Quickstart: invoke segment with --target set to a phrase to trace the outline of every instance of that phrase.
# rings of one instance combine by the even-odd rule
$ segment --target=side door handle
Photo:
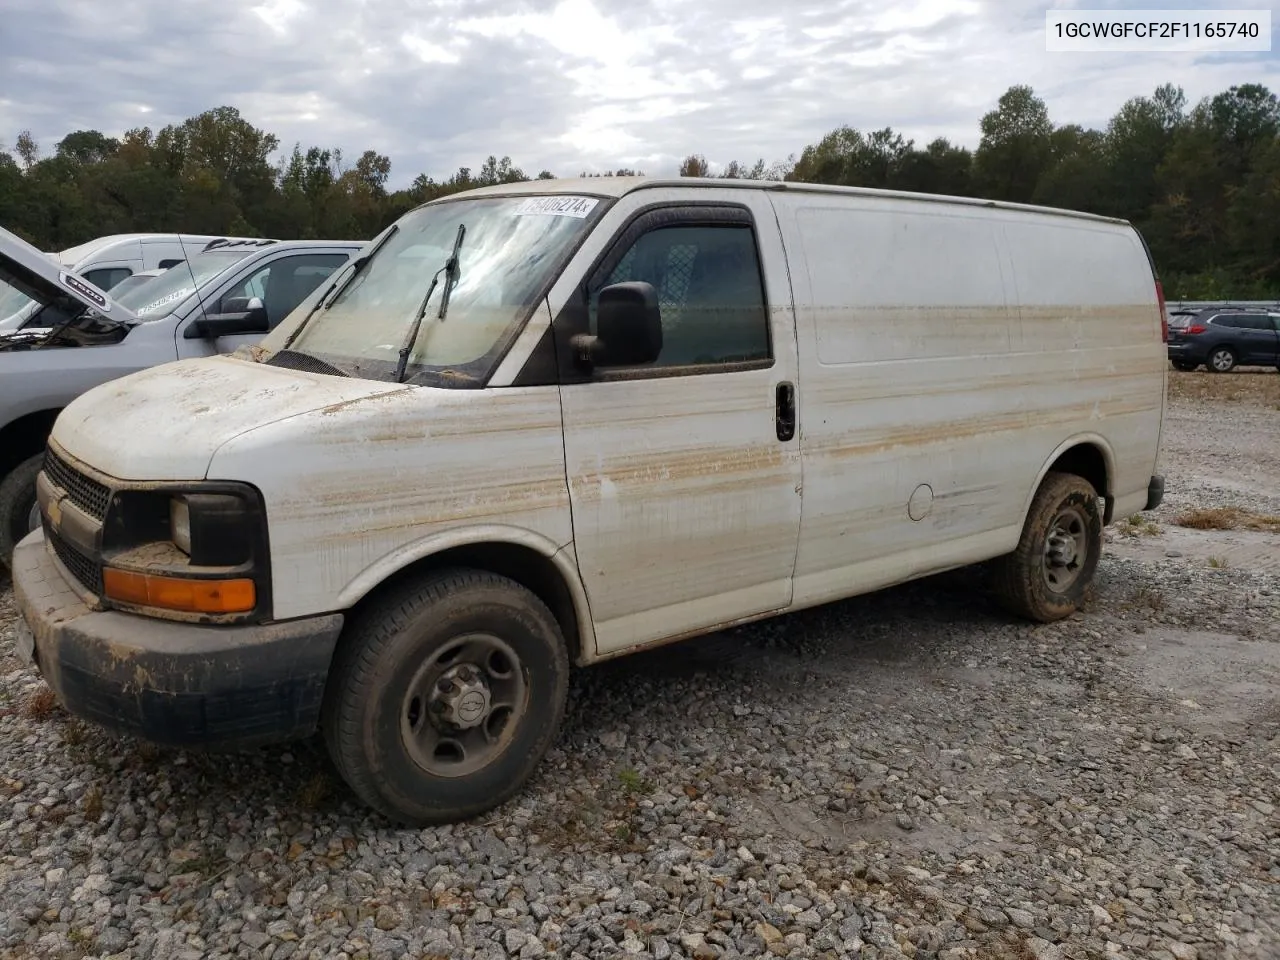
[[[776,434],[779,441],[785,442],[791,440],[795,434],[796,417],[795,400],[795,389],[792,383],[784,381],[777,385],[775,393],[775,414]]]

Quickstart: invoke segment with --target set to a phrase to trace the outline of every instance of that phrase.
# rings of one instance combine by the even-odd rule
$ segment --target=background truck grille
[[[100,521],[105,518],[110,492],[107,487],[80,472],[57,456],[52,450],[47,448],[45,454],[43,469],[52,483],[66,492],[71,501],[93,518]]]
[[[64,540],[45,521],[43,525],[46,538],[52,547],[56,557],[85,588],[97,596],[101,596],[103,592],[102,566],[93,559],[84,555]]]

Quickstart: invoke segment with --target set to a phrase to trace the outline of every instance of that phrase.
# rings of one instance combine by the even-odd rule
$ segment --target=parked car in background
[[[1203,364],[1210,372],[1228,372],[1238,366],[1273,366],[1280,370],[1280,312],[1226,307],[1205,309],[1187,316],[1171,316],[1167,349],[1170,362],[1177,370],[1190,371]]]
[[[7,231],[0,230],[0,281],[34,302],[25,328],[0,335],[0,562],[7,563],[14,544],[36,524],[35,483],[49,431],[62,408],[85,390],[124,375],[181,358],[215,355],[255,343],[364,245],[358,241],[225,240],[217,237],[200,253],[114,298]]]
[[[162,270],[182,262],[204,249],[211,243],[227,239],[209,235],[175,234],[119,234],[101,237],[47,256],[69,272],[82,277],[104,292],[112,290],[118,283],[140,271]],[[35,310],[35,304],[27,297],[14,297],[9,290],[0,293],[0,331],[18,328],[27,324]]]

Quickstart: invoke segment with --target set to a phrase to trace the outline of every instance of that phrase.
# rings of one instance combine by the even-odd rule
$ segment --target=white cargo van
[[[436,200],[405,215],[254,349],[145,370],[85,393],[58,417],[38,485],[42,524],[15,551],[13,584],[25,625],[19,641],[71,713],[161,743],[228,747],[323,733],[338,768],[359,798],[398,821],[423,825],[475,815],[513,796],[558,734],[569,669],[704,632],[854,595],[959,566],[994,559],[1001,600],[1032,621],[1054,621],[1076,610],[1098,563],[1104,523],[1159,504],[1166,366],[1160,289],[1142,239],[1129,223],[1094,216],[974,200],[798,184],[596,178],[503,185]]]

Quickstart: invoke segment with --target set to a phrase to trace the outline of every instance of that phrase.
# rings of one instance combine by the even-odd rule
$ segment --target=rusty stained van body
[[[1159,286],[1141,236],[1125,221],[973,200],[785,183],[594,178],[505,185],[452,196],[409,212],[256,348],[149,369],[90,391],[58,417],[40,490],[43,524],[15,553],[15,588],[38,666],[72,713],[161,742],[218,746],[286,739],[322,730],[345,780],[366,803],[405,823],[439,822],[480,813],[518,791],[558,731],[569,668],[731,625],[850,596],[958,566],[993,559],[999,598],[1030,620],[1053,621],[1075,610],[1096,566],[1105,522],[1158,504],[1166,363]]]

